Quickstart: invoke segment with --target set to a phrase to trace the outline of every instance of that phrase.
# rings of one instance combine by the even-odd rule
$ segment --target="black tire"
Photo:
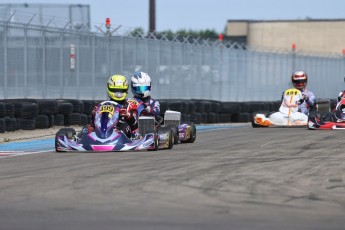
[[[81,123],[81,114],[79,113],[69,113],[71,114],[64,115],[64,124],[65,126],[76,125],[80,125]]]
[[[250,113],[248,112],[240,112],[242,113],[233,114],[231,118],[232,123],[233,122],[237,122],[242,123],[250,122]]]
[[[1,102],[0,103],[0,118],[2,118],[6,116],[6,107],[5,103]]]
[[[64,119],[64,115],[62,114],[55,114],[54,117],[54,125],[57,126],[64,126],[64,121],[65,123]]]
[[[196,127],[194,123],[192,122],[186,122],[186,125],[187,123],[190,127],[190,138],[188,140],[182,141],[180,142],[183,143],[194,143],[196,139]]]
[[[64,115],[71,114],[73,111],[73,105],[71,103],[65,102],[58,102],[57,107],[58,114],[62,114]]]
[[[20,119],[20,125],[21,129],[26,130],[34,130],[35,128],[35,119]]]
[[[158,134],[156,130],[150,130],[146,132],[146,134],[150,133],[154,133],[154,137],[155,147],[154,149],[148,149],[148,151],[158,151],[159,144],[158,139]]]
[[[11,118],[15,117],[14,116],[14,105],[10,103],[5,103],[6,112],[6,116],[7,116]]]
[[[49,120],[48,115],[42,114],[40,114],[35,117],[35,129],[45,129],[49,128]]]
[[[4,118],[0,118],[0,133],[5,133],[6,129],[5,119]]]
[[[54,115],[51,114],[46,116],[48,116],[49,123],[48,127],[50,128],[54,126],[55,124]]]
[[[38,100],[37,105],[38,103],[39,113],[40,114],[51,115],[57,113],[57,101],[54,99],[41,99],[43,100]]]
[[[179,138],[178,127],[173,125],[168,125],[167,127],[171,129],[173,134],[173,141],[174,145],[178,144],[179,142]]]
[[[5,121],[5,131],[9,132],[14,131],[15,131],[15,127],[13,127],[13,125],[12,121],[10,117],[7,116],[3,118]]]
[[[61,129],[56,133],[55,138],[55,148],[56,152],[65,152],[57,149],[59,148],[56,147],[58,147],[57,136],[67,136],[68,139],[73,139],[75,137],[76,133],[76,131],[72,128],[63,128]]]

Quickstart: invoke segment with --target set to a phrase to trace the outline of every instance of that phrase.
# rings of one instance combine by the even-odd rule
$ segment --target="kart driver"
[[[107,86],[107,93],[110,101],[114,101],[118,103],[124,107],[120,111],[120,118],[117,127],[121,130],[130,138],[134,139],[139,136],[138,128],[137,111],[133,110],[131,111],[127,111],[128,104],[126,99],[128,91],[129,86],[127,81],[125,77],[121,75],[113,75],[108,79]],[[92,112],[91,120],[91,124],[89,126],[89,132],[93,131],[94,127],[95,114],[98,107],[99,106],[95,106]]]
[[[278,112],[273,113],[267,118],[262,114],[258,114],[256,119],[260,119],[260,124],[264,126],[270,126],[275,125],[284,126],[307,125],[308,117],[307,115],[299,111],[299,104],[301,100],[304,100],[304,97],[300,90],[293,88],[284,91],[283,95],[283,99],[280,107]]]
[[[142,72],[136,72],[132,75],[131,80],[131,90],[133,94],[134,98],[138,99],[143,102],[143,104],[145,108],[141,114],[139,115],[149,116],[153,116],[156,118],[156,122],[160,120],[160,105],[159,101],[156,100],[151,97],[151,80],[150,76],[146,73]]]
[[[299,101],[298,105],[298,109],[300,113],[301,112],[307,115],[308,115],[309,111],[314,110],[315,102],[315,96],[313,92],[306,89],[308,78],[307,74],[303,71],[295,71],[291,76],[291,80],[295,88],[301,91],[303,98]],[[283,93],[282,100],[284,96],[284,94]]]

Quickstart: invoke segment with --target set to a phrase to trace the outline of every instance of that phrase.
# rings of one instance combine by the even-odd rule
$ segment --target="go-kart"
[[[334,129],[345,129],[345,98],[341,98],[339,102],[336,105],[335,109],[332,110],[332,112],[326,112],[322,116],[320,112],[315,113],[308,116],[308,129],[312,130],[321,129],[327,130]]]
[[[136,98],[131,98],[133,99],[128,99],[129,106],[131,108],[132,104],[136,105],[138,111],[139,117],[139,124],[145,122],[145,123],[150,122],[150,124],[146,124],[150,129],[154,128],[153,129],[158,131],[162,129],[171,129],[174,137],[173,139],[174,144],[183,143],[194,143],[196,139],[196,125],[192,122],[181,122],[181,113],[177,111],[166,110],[163,118],[157,119],[151,116],[143,116],[142,113],[145,108],[144,103],[140,99]],[[140,133],[144,133],[142,130]],[[146,131],[147,129],[143,130]]]
[[[94,151],[98,152],[107,151],[127,151],[150,150],[156,151],[159,149],[171,149],[173,146],[173,135],[171,129],[168,128],[156,130],[152,129],[147,131],[142,135],[134,139],[130,138],[120,129],[118,127],[121,105],[112,101],[104,101],[99,104],[95,115],[94,124],[94,131],[90,132],[86,126],[77,134],[73,128],[62,128],[56,133],[55,140],[55,149],[57,152],[76,151]],[[137,109],[132,104],[132,108]],[[139,129],[141,128],[139,123]]]
[[[306,127],[307,125],[308,120],[308,116],[302,113],[298,112],[293,112],[286,114],[279,112],[280,111],[271,113],[266,111],[259,111],[253,113],[251,121],[252,125],[253,128],[264,127]]]
[[[308,116],[298,111],[299,110],[298,106],[303,103],[305,99],[302,94],[300,90],[293,88],[291,88],[284,91],[281,105],[278,112],[271,113],[259,112],[253,113],[251,121],[254,128],[259,127],[306,127],[308,120]]]

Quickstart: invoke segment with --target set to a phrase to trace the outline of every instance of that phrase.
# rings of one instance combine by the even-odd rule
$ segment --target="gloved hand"
[[[151,106],[147,104],[142,104],[144,105],[144,109],[147,113],[151,113]]]
[[[127,118],[131,115],[127,112],[127,109],[125,108],[121,108],[119,112],[120,115],[126,118]]]
[[[307,101],[308,101],[309,98],[307,93],[303,92],[302,95],[304,100]]]
[[[141,136],[138,131],[139,130],[134,130],[136,131],[133,131],[131,136],[133,140],[140,139],[141,137]]]
[[[98,111],[98,106],[97,105],[95,106],[94,107],[91,113],[91,124],[89,125],[94,126],[94,121],[96,114],[97,109]]]
[[[97,104],[95,107],[94,105],[94,107],[91,114],[93,116],[95,116],[96,112],[98,108]]]

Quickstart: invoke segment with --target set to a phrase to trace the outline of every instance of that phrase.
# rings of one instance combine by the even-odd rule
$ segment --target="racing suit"
[[[308,119],[307,115],[301,112],[299,112],[300,109],[299,104],[303,99],[304,101],[304,97],[301,92],[301,91],[294,88],[290,89],[288,89],[284,91],[283,96],[282,103],[279,109],[279,111],[274,113],[269,116],[269,120],[272,124],[285,126],[307,124]]]
[[[306,89],[302,89],[304,90],[300,90],[302,94],[302,98],[299,100],[298,105],[298,111],[307,115],[308,115],[309,111],[311,111],[315,109],[315,104],[316,100],[315,96],[313,92]],[[284,94],[283,92],[282,99],[283,101],[284,95]]]
[[[134,138],[138,136],[138,116],[137,111],[133,110],[129,111],[127,111],[128,103],[126,98],[124,101],[118,102],[116,102],[123,106],[122,107],[120,111],[119,117],[119,121],[116,128],[120,129],[121,130],[125,133],[128,138]],[[88,127],[89,127],[89,132],[94,130],[94,121],[96,112],[98,108],[98,105],[96,105],[93,110],[91,116],[91,121]]]
[[[146,107],[145,108],[140,115],[149,116],[154,116],[157,122],[158,121],[161,119],[160,114],[160,105],[159,101],[158,101],[154,99],[150,97],[152,96],[149,96],[144,98],[137,97],[133,97],[137,99],[138,99],[144,103],[142,104]]]

